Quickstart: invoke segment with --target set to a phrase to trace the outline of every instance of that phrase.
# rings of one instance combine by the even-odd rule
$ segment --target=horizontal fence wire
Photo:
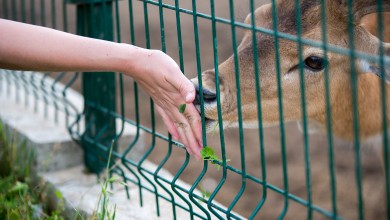
[[[341,47],[331,43],[327,22],[330,16],[326,0],[319,1],[319,40],[310,39],[304,35],[303,0],[291,1],[294,6],[294,33],[283,32],[280,25],[283,21],[281,7],[277,0],[270,1],[269,28],[256,24],[256,1],[249,0],[247,9],[250,13],[246,23],[237,18],[237,1],[226,0],[227,18],[218,16],[218,2],[214,0],[202,4],[198,1],[130,0],[126,1],[110,0],[1,0],[0,18],[9,19],[72,32],[122,43],[128,43],[150,49],[158,49],[168,54],[176,54],[180,69],[187,75],[189,68],[186,64],[185,50],[188,43],[184,29],[189,24],[193,32],[194,67],[199,91],[210,85],[203,81],[204,64],[206,59],[211,59],[216,98],[215,102],[220,160],[198,162],[199,169],[192,173],[191,185],[185,185],[180,181],[190,170],[192,161],[184,145],[173,139],[171,135],[159,129],[159,120],[155,115],[155,106],[152,99],[143,98],[142,90],[135,81],[126,85],[127,79],[122,73],[107,73],[102,83],[107,90],[96,91],[113,97],[110,101],[94,97],[87,79],[100,81],[97,74],[75,73],[36,73],[25,71],[0,70],[0,95],[12,99],[17,103],[67,128],[73,139],[86,150],[86,160],[96,161],[96,174],[105,166],[111,143],[115,143],[111,175],[119,176],[126,185],[125,190],[128,200],[138,196],[141,207],[152,201],[145,201],[145,193],[152,193],[157,216],[164,217],[161,205],[164,201],[172,204],[170,211],[174,219],[180,219],[180,212],[187,212],[190,219],[259,219],[264,210],[273,197],[277,197],[279,202],[272,216],[279,219],[294,218],[294,209],[306,211],[304,216],[308,219],[326,218],[331,219],[344,219],[340,198],[337,162],[333,113],[332,74],[328,65],[323,70],[322,88],[326,137],[324,156],[328,158],[324,164],[326,172],[321,173],[327,183],[327,206],[317,199],[315,190],[316,178],[310,132],[310,91],[305,90],[311,79],[305,76],[306,47],[322,50],[323,60],[331,60],[334,54],[348,58],[350,84],[347,92],[351,94],[354,162],[353,166],[355,198],[350,198],[356,206],[354,216],[359,219],[365,219],[368,201],[365,191],[365,173],[362,149],[359,107],[359,83],[357,60],[363,60],[375,64],[381,76],[380,90],[383,156],[386,217],[390,217],[390,188],[387,127],[387,93],[386,72],[390,65],[390,60],[383,42],[378,45],[378,55],[357,51],[354,6],[358,0],[346,0],[348,26],[347,30],[348,47]],[[291,94],[284,89],[285,67],[283,42],[295,43],[298,78],[295,91],[299,91],[299,117],[302,127],[301,163],[303,167],[302,183],[303,193],[297,192],[290,180],[296,175],[292,171],[288,146],[288,113],[285,99]],[[234,80],[231,90],[235,100],[238,145],[234,147],[236,164],[228,163],[229,153],[227,136],[231,134],[223,129],[230,124],[225,121],[222,84],[225,86],[219,41],[226,33],[219,32],[219,25],[228,26],[232,58],[231,76]],[[252,93],[256,103],[253,111],[256,119],[257,161],[256,175],[251,170],[246,140],[245,119],[245,77],[239,44],[239,31],[246,31],[251,47],[250,53],[253,88]],[[279,146],[266,146],[266,102],[267,94],[263,93],[263,78],[267,73],[260,58],[261,37],[272,38],[272,52],[275,92],[275,103],[278,121]],[[211,57],[202,57],[202,22],[208,22],[212,42]],[[204,94],[200,92],[200,111],[202,126],[203,146],[207,146],[211,138],[206,132],[207,121]],[[239,205],[247,195],[251,184],[257,185],[256,200],[251,202],[251,211],[240,213]],[[207,197],[201,184],[208,179],[214,165],[221,167],[214,187]],[[270,172],[269,147],[278,148],[278,174]],[[235,174],[240,177],[226,202],[218,200]],[[182,155],[170,177],[165,176],[163,171],[173,159],[177,150]],[[124,147],[117,144],[124,138],[127,126],[135,127],[131,142]],[[385,38],[383,13],[378,13],[378,38],[380,42]],[[79,105],[73,102],[74,89],[80,90],[80,83],[83,87],[85,100]],[[148,165],[156,148],[166,149],[158,162],[152,167]],[[379,12],[388,7],[388,1],[380,0],[376,5]],[[136,158],[132,157],[138,146],[145,144],[143,154]],[[130,193],[129,185],[138,186],[136,196]],[[170,50],[171,36],[175,36],[175,50]],[[271,180],[273,175],[281,176],[280,182],[275,183]],[[175,23],[175,31],[170,30],[168,21]],[[202,12],[206,4],[210,13]],[[148,121],[142,120],[146,111]]]

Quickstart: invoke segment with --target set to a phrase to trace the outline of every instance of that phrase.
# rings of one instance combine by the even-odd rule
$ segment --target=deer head
[[[323,49],[304,44],[302,53],[303,59],[303,72],[305,81],[306,109],[309,121],[326,128],[326,107],[324,78],[325,68],[328,68],[332,124],[334,134],[347,139],[353,138],[353,114],[351,80],[350,57],[336,53],[328,52],[326,61]],[[257,44],[252,46],[252,33],[248,29],[237,49],[239,62],[241,98],[241,107],[243,115],[243,126],[247,128],[256,128],[258,123],[255,83],[254,59],[258,59],[262,108],[262,114],[264,126],[276,125],[280,122],[278,100],[274,37],[263,33],[256,33]],[[353,25],[355,50],[361,52],[372,55],[378,55],[380,42],[377,38],[360,25],[360,21],[363,16],[377,11],[376,0],[355,0],[353,4],[354,23],[348,24],[348,8],[344,0],[326,0],[326,6],[327,17],[326,24],[328,43],[343,48],[350,48],[348,25]],[[382,124],[381,97],[381,73],[377,63],[358,58],[354,61],[357,83],[358,111],[361,138],[366,138],[381,132]],[[281,85],[283,93],[283,100],[284,121],[294,121],[302,119],[302,112],[300,83],[299,56],[297,42],[279,38],[280,68]],[[224,128],[238,126],[234,56],[231,57],[219,65],[219,85]],[[320,1],[314,0],[302,0],[300,5],[301,9],[301,26],[303,38],[322,42],[321,11]],[[198,92],[203,92],[207,132],[211,130],[218,121],[216,96],[215,73],[213,69],[202,72],[203,90]],[[296,35],[297,26],[294,1],[286,1],[277,2],[278,31]],[[256,26],[272,29],[272,5],[268,4],[256,9],[255,14]],[[387,60],[384,73],[386,82],[390,82],[390,67]],[[390,59],[390,44],[384,43],[386,60]],[[390,0],[383,0],[383,11],[390,11]],[[386,86],[387,103],[390,103],[390,86]],[[244,23],[251,24],[251,18],[249,14]],[[257,49],[258,57],[253,57],[253,49]],[[198,83],[198,79],[192,79],[196,87]],[[199,96],[194,103],[199,107]],[[387,109],[390,116],[390,104]]]

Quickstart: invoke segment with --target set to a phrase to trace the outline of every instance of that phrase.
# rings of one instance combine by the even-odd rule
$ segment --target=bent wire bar
[[[257,26],[255,13],[257,6],[269,1],[247,0],[248,6],[244,11],[251,13],[246,24],[238,16],[237,1],[227,0],[222,3],[212,0],[203,2],[194,0],[182,1],[145,0],[141,1],[94,0],[1,0],[0,17],[48,27],[99,39],[127,43],[151,49],[159,49],[177,58],[181,70],[187,74],[185,51],[187,43],[194,46],[194,63],[200,92],[205,86],[202,81],[203,64],[201,23],[206,22],[211,29],[212,61],[215,76],[216,108],[218,112],[219,144],[222,161],[212,161],[222,167],[219,178],[209,196],[202,195],[201,183],[211,172],[209,161],[198,162],[202,169],[192,178],[193,184],[188,187],[177,183],[188,170],[191,158],[182,144],[172,139],[171,135],[159,132],[152,99],[140,99],[141,93],[137,83],[133,81],[129,90],[122,73],[38,73],[0,70],[0,95],[14,98],[16,102],[45,116],[53,113],[55,122],[59,121],[59,112],[65,113],[66,125],[71,135],[85,150],[85,164],[90,171],[98,174],[104,169],[111,144],[114,140],[113,162],[111,175],[118,175],[126,184],[125,190],[128,199],[138,195],[141,207],[145,204],[144,193],[152,193],[157,215],[163,217],[160,205],[163,200],[172,204],[172,215],[175,220],[179,211],[188,212],[190,219],[256,219],[262,217],[262,211],[272,197],[277,197],[280,202],[276,206],[273,217],[280,219],[294,216],[290,213],[297,207],[306,209],[306,219],[326,218],[331,219],[344,219],[337,180],[336,150],[332,127],[331,82],[329,68],[325,67],[323,81],[327,147],[324,155],[327,159],[325,172],[329,196],[327,205],[317,205],[314,190],[315,181],[309,132],[308,94],[304,87],[308,83],[304,75],[304,47],[321,48],[325,60],[329,59],[330,53],[347,56],[350,69],[353,112],[353,129],[354,177],[356,191],[355,198],[350,198],[356,206],[355,218],[365,219],[366,195],[364,191],[364,177],[359,122],[356,67],[355,60],[362,59],[375,63],[383,78],[390,63],[383,44],[379,43],[378,56],[355,51],[353,0],[346,1],[348,12],[348,49],[329,44],[327,20],[327,0],[320,0],[321,32],[319,41],[303,38],[302,0],[294,0],[295,35],[278,30],[280,20],[277,0],[270,0],[272,14],[270,18],[272,26],[268,28]],[[283,61],[280,53],[282,40],[296,43],[298,57],[299,83],[302,131],[302,162],[304,169],[303,181],[304,193],[297,194],[290,180],[294,175],[289,167],[287,143],[287,122],[282,119],[286,116],[283,99],[286,92],[283,88]],[[272,146],[279,149],[280,173],[276,174],[267,172],[270,166],[267,156],[263,118],[264,96],[261,92],[261,78],[264,71],[258,58],[259,34],[272,38],[275,61],[277,106],[278,110],[280,146]],[[238,43],[239,38],[238,31],[250,32],[251,51],[256,103],[258,151],[258,174],[249,173],[243,119],[241,71]],[[227,151],[224,128],[220,86],[221,82],[220,63],[220,39],[223,34],[218,31],[221,25],[229,26],[234,77],[234,95],[237,101],[238,144],[235,148],[239,167],[227,163]],[[383,155],[386,217],[390,219],[390,186],[387,114],[386,81],[381,79],[381,104],[383,131]],[[258,185],[256,196],[250,211],[242,213],[238,206],[247,195],[249,183]],[[85,109],[79,109],[67,97],[69,87],[77,88],[81,83]],[[173,157],[174,150],[179,150],[183,155],[172,178],[167,178],[162,171]],[[228,183],[230,175],[240,175],[239,180],[235,184],[236,190],[230,199],[220,201],[219,197]],[[123,135],[125,127],[130,125],[135,127],[135,135],[128,146],[120,146],[117,142]],[[166,148],[166,152],[153,169],[146,165],[156,147]],[[136,159],[131,157],[136,145],[143,144],[142,134],[148,135],[150,141],[141,157]],[[200,96],[200,111],[203,128],[203,145],[207,146],[209,137],[206,133],[205,122],[204,97],[201,91]],[[378,38],[381,42],[385,39],[383,13],[378,13]],[[189,42],[183,29],[187,25],[193,27],[193,41]],[[226,17],[218,16],[220,4],[225,4],[228,12]],[[388,0],[377,0],[377,11],[382,12]],[[281,175],[281,183],[275,184],[270,181],[271,175]],[[138,187],[137,195],[130,195],[128,188],[132,184]],[[148,113],[149,124],[140,120],[145,108]],[[169,49],[174,35],[177,50]],[[171,23],[175,23],[175,31],[167,31]],[[22,93],[33,98],[20,98]],[[15,91],[10,91],[10,85],[14,85]],[[54,112],[50,112],[48,106],[53,106]],[[127,112],[130,105],[133,112]],[[209,9],[209,13],[204,12],[204,8]],[[124,28],[130,32],[124,33]],[[189,18],[190,22],[183,23]],[[131,97],[127,94],[131,90]]]

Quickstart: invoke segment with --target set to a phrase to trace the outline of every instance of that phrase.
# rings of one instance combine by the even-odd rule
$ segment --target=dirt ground
[[[353,143],[347,142],[334,138],[334,156],[336,177],[337,209],[339,215],[346,219],[358,219],[358,210]],[[375,148],[381,148],[380,141],[362,144],[361,152],[364,204],[364,212],[366,219],[386,219],[384,179],[380,158]],[[198,17],[199,38],[201,66],[197,68],[194,35],[193,16],[181,13],[181,22],[184,58],[184,71],[187,77],[192,78],[198,73],[213,67],[213,61],[211,21]],[[312,200],[314,204],[327,210],[331,210],[331,196],[329,162],[329,150],[327,136],[323,134],[314,134],[309,137]],[[240,169],[244,164],[247,173],[262,179],[258,129],[244,131],[244,152],[240,152],[238,129],[229,129],[224,132],[227,156],[231,160],[230,165]],[[303,136],[297,128],[296,123],[288,123],[285,130],[289,192],[306,200],[307,192],[304,157],[304,145],[302,140]],[[241,176],[229,171],[226,180],[215,199],[228,207],[244,183],[246,190],[233,209],[247,218],[264,195],[262,186],[247,179],[243,182]],[[267,183],[283,189],[283,179],[279,127],[273,127],[264,129],[264,137]],[[171,56],[179,63],[175,12],[164,8],[165,37],[167,52]],[[284,197],[268,188],[265,203],[255,219],[276,219],[282,211],[284,206]],[[219,23],[217,25],[219,64],[232,54],[231,26]],[[135,45],[146,47],[145,27],[143,13],[143,2],[133,1],[134,11]],[[151,48],[161,49],[160,21],[158,8],[152,5],[148,5],[150,36]],[[130,43],[129,17],[127,1],[119,1],[121,36],[122,42]],[[199,187],[212,191],[222,178],[222,171],[217,171],[214,167],[210,166]],[[192,159],[180,178],[192,184],[203,169],[203,164]],[[182,149],[174,148],[173,153],[164,167],[175,174],[182,165],[185,157]],[[126,116],[134,120],[133,91],[131,78],[125,78],[125,88],[126,98],[125,102]],[[287,215],[285,219],[305,219],[307,215],[307,208],[289,199]],[[150,127],[150,113],[149,102],[145,93],[141,91],[140,96],[141,123]],[[154,149],[148,159],[158,164],[167,152],[167,143],[158,139]],[[249,0],[234,1],[236,20],[243,21],[249,11]],[[229,18],[229,5],[227,0],[215,0],[216,13],[218,17]],[[214,147],[220,156],[220,135],[216,134],[207,136],[208,145]],[[209,1],[197,1],[197,8],[200,13],[210,14]],[[68,24],[74,24],[74,6],[68,6]],[[191,0],[180,0],[180,7],[192,10]],[[166,129],[157,115],[157,130],[165,135]],[[243,30],[237,29],[237,41],[241,40]],[[314,212],[314,219],[327,219],[322,215]],[[267,1],[256,1],[257,7]],[[240,163],[244,154],[245,164]],[[171,5],[174,1],[162,1]],[[70,31],[74,32],[74,28],[70,27]],[[56,17],[61,16],[60,11]]]

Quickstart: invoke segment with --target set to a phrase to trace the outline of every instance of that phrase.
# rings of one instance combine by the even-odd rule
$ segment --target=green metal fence
[[[15,97],[17,102],[22,102],[17,94],[34,94],[35,99],[54,106],[56,111],[66,112],[69,131],[85,152],[85,164],[91,172],[100,173],[105,166],[109,149],[114,140],[113,162],[120,165],[113,168],[112,174],[119,175],[126,183],[138,186],[141,206],[146,191],[155,194],[156,215],[160,215],[159,200],[165,200],[172,203],[172,210],[174,218],[178,209],[189,211],[190,218],[210,219],[273,218],[301,218],[304,211],[306,219],[343,219],[345,209],[353,209],[354,214],[346,217],[362,219],[373,217],[390,219],[390,192],[388,154],[386,81],[382,80],[381,87],[382,113],[384,134],[382,143],[384,162],[382,176],[377,183],[382,184],[384,195],[380,205],[386,212],[368,216],[364,213],[369,202],[370,195],[364,194],[364,167],[361,160],[363,156],[359,134],[359,119],[355,60],[361,58],[375,62],[383,78],[390,63],[385,55],[389,55],[383,44],[379,44],[378,57],[355,51],[353,20],[354,0],[347,0],[349,25],[349,48],[341,48],[328,43],[328,28],[326,24],[326,0],[312,1],[320,4],[321,24],[321,42],[302,38],[303,30],[301,16],[304,9],[300,0],[288,1],[295,4],[295,34],[279,32],[277,1],[272,0],[272,25],[269,29],[255,25],[255,8],[265,2],[246,1],[247,11],[251,12],[250,24],[243,23],[242,19],[237,19],[236,8],[239,3],[232,0],[224,1],[228,13],[226,17],[216,16],[221,3],[216,1],[178,1],[146,0],[142,1],[94,0],[1,0],[0,18],[16,20],[77,33],[81,35],[113,41],[129,43],[148,48],[157,48],[177,58],[183,72],[187,74],[184,53],[186,40],[182,31],[184,18],[193,20],[190,24],[193,28],[193,38],[190,43],[194,46],[196,73],[199,80],[199,88],[202,92],[202,63],[206,58],[214,63],[219,127],[219,143],[222,162],[214,161],[222,167],[218,173],[218,182],[207,197],[195,190],[201,188],[201,182],[208,176],[216,172],[209,162],[196,162],[199,169],[194,172],[189,171],[189,164],[193,162],[183,145],[172,140],[170,135],[159,131],[158,123],[155,117],[153,101],[140,98],[140,89],[134,81],[130,87],[125,82],[126,78],[121,73],[56,73],[51,85],[45,85],[46,74],[40,78],[33,74],[23,74],[12,71],[0,75],[0,85],[15,84],[17,89]],[[251,31],[251,45],[257,45],[259,34],[272,37],[275,51],[275,64],[279,117],[284,119],[282,79],[282,61],[280,57],[280,40],[296,41],[298,51],[300,88],[303,132],[302,137],[303,146],[294,146],[302,151],[303,174],[292,173],[290,169],[288,144],[286,131],[288,126],[284,120],[280,120],[279,127],[280,146],[266,146],[263,122],[260,82],[262,69],[258,59],[253,59],[254,84],[256,88],[258,127],[255,137],[259,141],[255,148],[258,155],[256,168],[250,167],[244,129],[240,87],[240,73],[237,29]],[[339,201],[345,193],[338,189],[336,157],[340,149],[335,148],[332,130],[331,99],[329,71],[325,66],[324,87],[327,139],[323,143],[325,161],[321,165],[326,168],[319,175],[312,167],[312,148],[309,136],[307,103],[305,89],[303,48],[307,46],[323,49],[324,60],[328,60],[328,53],[349,56],[352,95],[354,132],[352,168],[347,172],[354,173],[354,182],[347,183],[355,190],[347,202]],[[229,37],[233,55],[237,103],[238,131],[238,146],[232,146],[236,154],[227,156],[226,135],[223,128],[218,65],[221,61],[218,40],[222,37],[217,28],[221,25],[227,25],[230,29]],[[68,87],[78,87],[80,82],[85,101],[85,108],[81,113],[66,99]],[[212,57],[203,58],[202,53],[202,33],[199,29],[200,22],[205,22],[211,27]],[[178,150],[183,157],[177,163],[173,179],[168,179],[159,173],[174,157],[172,152]],[[147,135],[150,144],[140,159],[128,159],[134,147],[139,141],[142,134]],[[231,194],[228,201],[221,201],[225,206],[215,202],[216,198],[227,191],[223,189],[234,175],[240,176],[235,184],[237,191]],[[130,146],[118,146],[126,124],[136,126],[136,132]],[[271,147],[279,149],[278,164],[280,174],[268,172],[270,165],[267,153]],[[146,169],[145,163],[157,148],[166,149],[155,170]],[[248,194],[249,185],[256,185],[255,197],[250,197],[250,210],[243,213],[236,207]],[[191,188],[184,187],[176,182],[185,172],[191,172]],[[324,199],[314,199],[315,183],[328,189]],[[302,178],[301,186],[306,190],[299,192],[291,184],[291,178],[298,175]],[[379,40],[384,39],[383,27],[386,25],[378,12]],[[388,10],[389,0],[378,0],[377,11]],[[176,51],[166,51],[169,38],[177,40]],[[205,123],[203,96],[201,92],[201,112],[203,126]],[[269,182],[272,175],[281,175],[281,183]],[[143,111],[148,111],[149,122],[141,122]],[[203,131],[204,146],[208,146],[208,139],[213,139]],[[168,21],[175,24],[175,30],[166,28]],[[28,106],[35,106],[26,98],[22,104]],[[259,57],[258,48],[253,48],[253,57]],[[227,163],[227,158],[239,162],[234,165]],[[65,83],[65,87],[56,87],[57,82]],[[275,215],[262,216],[267,210]],[[123,33],[124,23],[129,33]],[[45,110],[36,105],[35,111]],[[319,176],[327,176],[320,180],[314,180]],[[271,205],[269,201],[283,201]],[[5,85],[4,94],[10,94]],[[294,209],[300,210],[300,214],[294,213]],[[347,206],[348,201],[356,207]],[[169,19],[163,16],[170,13]],[[159,21],[151,23],[152,19]],[[255,174],[250,169],[256,169]]]

